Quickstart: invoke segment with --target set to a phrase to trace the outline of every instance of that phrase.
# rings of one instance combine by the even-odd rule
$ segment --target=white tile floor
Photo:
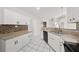
[[[36,38],[32,38],[32,41],[31,39],[29,43],[25,45],[26,46],[19,51],[20,52],[54,52],[45,42],[44,40],[38,37],[34,37]]]

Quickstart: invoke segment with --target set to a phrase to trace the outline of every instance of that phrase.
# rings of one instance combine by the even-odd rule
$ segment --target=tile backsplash
[[[28,25],[11,25],[5,24],[7,25],[0,25],[0,34],[4,34],[14,32],[25,30],[28,30]]]

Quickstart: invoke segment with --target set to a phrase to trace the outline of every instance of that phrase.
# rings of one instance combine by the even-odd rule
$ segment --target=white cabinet
[[[17,13],[11,10],[5,9],[4,10],[4,24],[17,24],[18,18]]]
[[[18,24],[27,25],[27,21],[25,20],[29,20],[23,15],[19,14],[17,14],[17,21],[20,23]]]
[[[22,39],[21,39],[16,38],[12,39],[5,41],[5,51],[9,52],[10,51],[14,52],[12,51],[18,51],[22,46],[22,40],[21,42]]]
[[[60,44],[57,37],[54,35],[50,33],[48,35],[48,40],[49,46],[50,44],[52,48],[56,51],[60,51]]]
[[[57,51],[61,50],[59,48],[59,42],[57,42],[57,40],[50,38],[48,41],[49,45],[56,51]]]
[[[3,10],[1,7],[0,12],[0,25],[1,23],[4,24],[14,24],[23,25],[27,25],[27,21],[29,21],[29,18],[28,20],[29,17],[27,17],[24,15],[20,13],[10,9],[4,8]]]
[[[0,24],[13,24],[17,25],[15,24],[20,25],[28,25],[28,29],[31,30],[32,30],[32,22],[30,16],[27,15],[27,16],[23,14],[22,14],[19,12],[17,12],[13,10],[5,8],[0,8]]]
[[[75,22],[79,22],[79,8],[77,7],[70,7],[68,8],[67,9],[67,17],[68,21],[72,23]]]
[[[48,33],[48,44],[57,52],[64,52],[64,47],[62,42],[63,42],[60,37],[52,33]]]
[[[63,43],[65,42],[60,42],[60,52],[64,52],[65,51]]]
[[[32,33],[27,33],[29,34],[22,36],[26,38],[23,38],[22,43],[23,47],[24,46],[29,43],[30,43],[30,42],[32,38]]]
[[[3,22],[3,8],[0,7],[0,24],[4,23]]]
[[[16,37],[15,38],[6,40],[0,39],[0,51],[11,52],[21,51],[19,50],[24,47],[24,46],[30,42],[32,35],[32,33],[27,33],[29,34],[26,34]]]
[[[6,9],[4,9],[4,24],[25,24],[22,22],[25,22],[23,19],[22,15],[14,11]]]

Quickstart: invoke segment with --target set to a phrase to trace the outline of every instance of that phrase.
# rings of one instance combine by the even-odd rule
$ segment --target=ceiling
[[[52,16],[52,18],[62,14],[64,12],[66,12],[66,8],[58,7],[40,7],[40,10],[37,10],[36,7],[10,7],[10,9],[13,9],[18,11],[19,12],[23,12],[25,14],[29,13],[34,16],[36,17],[43,18],[51,18]]]
[[[65,8],[62,9],[61,7],[40,7],[40,10],[37,10],[36,7],[19,7],[19,9],[25,12],[28,12],[34,15],[34,16],[41,17],[54,17],[61,14],[64,10],[65,12]]]

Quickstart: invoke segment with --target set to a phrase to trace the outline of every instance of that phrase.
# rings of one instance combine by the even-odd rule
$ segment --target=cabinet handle
[[[60,46],[62,46],[61,43]]]
[[[14,43],[15,45],[18,44],[18,40],[17,39]]]

